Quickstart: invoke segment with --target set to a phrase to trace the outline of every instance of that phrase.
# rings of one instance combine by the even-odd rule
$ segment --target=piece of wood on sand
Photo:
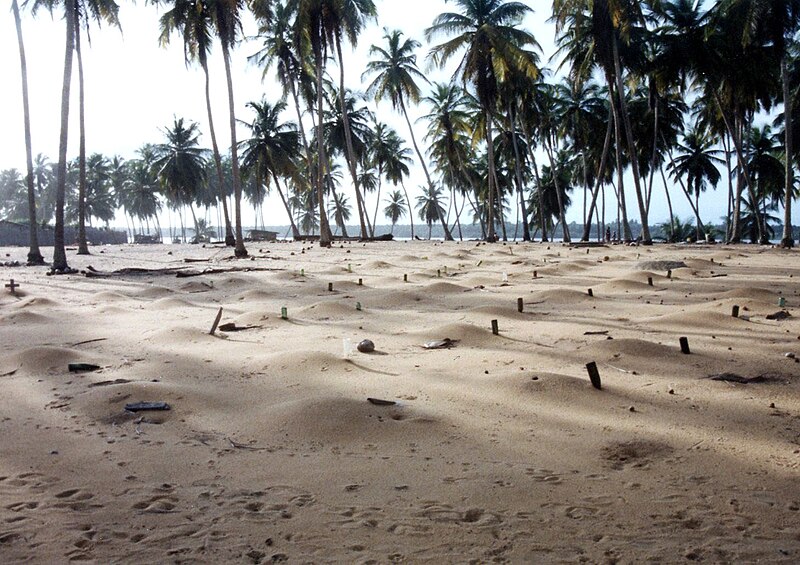
[[[224,308],[220,307],[210,330],[209,335],[214,335],[216,331],[222,317],[223,309]]]
[[[586,364],[586,368],[592,385],[595,389],[601,390],[601,380],[598,368],[596,362],[593,361]]]

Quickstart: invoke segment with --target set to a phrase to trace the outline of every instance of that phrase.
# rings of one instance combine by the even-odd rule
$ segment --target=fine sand
[[[177,278],[173,271],[95,278],[78,275],[46,277],[44,268],[0,268],[3,286],[12,278],[20,285],[15,296],[0,285],[0,562],[188,563],[589,562],[800,562],[800,363],[800,252],[742,246],[568,247],[562,245],[396,242],[341,245],[328,250],[300,243],[250,244],[253,260],[235,261],[226,248],[179,245],[95,247],[87,258],[68,252],[71,267],[108,272],[124,268],[241,270]],[[139,401],[168,402],[170,411],[126,412],[125,404]],[[246,331],[208,333],[221,306],[221,323],[249,327]],[[594,360],[600,370],[602,391],[591,387],[585,365]],[[450,349],[424,350],[423,343],[444,338],[459,341]],[[721,372],[758,380],[745,384],[708,378]],[[25,260],[26,249],[0,249],[2,260]],[[69,373],[68,363],[96,363],[95,372]],[[365,337],[374,341],[375,353],[358,353],[354,346]],[[682,354],[678,338],[687,337],[692,354]],[[766,319],[782,309],[792,315],[787,320]],[[389,406],[370,403],[370,398],[396,402]]]

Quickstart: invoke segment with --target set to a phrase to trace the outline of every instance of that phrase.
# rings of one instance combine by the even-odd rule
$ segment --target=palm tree
[[[73,54],[75,47],[76,5],[72,2],[64,2],[66,33],[64,67],[61,101],[59,146],[58,164],[56,170],[56,187],[55,191],[56,201],[54,239],[54,253],[51,273],[56,274],[69,273],[73,272],[67,262],[64,233],[64,216],[67,175],[67,155],[70,101],[70,92],[73,58]],[[32,10],[34,14],[42,5],[52,12],[55,3],[48,0],[34,0]]]
[[[235,110],[234,92],[231,68],[231,50],[237,42],[239,33],[241,29],[241,13],[244,8],[245,0],[217,0],[211,4],[212,12],[211,16],[221,47],[226,75],[231,143],[231,159],[235,210],[234,214],[235,230],[235,256],[239,258],[247,257],[248,253],[244,245],[241,214],[241,203],[242,195],[241,174],[239,165]],[[256,2],[254,12],[263,18],[269,14],[269,5],[265,2]]]
[[[394,130],[390,130],[387,141],[388,145],[388,150],[386,158],[383,162],[383,168],[385,179],[395,187],[399,184],[402,188],[405,196],[405,203],[408,208],[412,240],[414,237],[414,231],[413,212],[411,208],[411,204],[404,180],[409,176],[410,172],[409,166],[414,162],[411,156],[411,150],[405,146],[404,142]]]
[[[752,41],[771,44],[780,62],[780,69],[784,110],[784,121],[787,125],[784,131],[786,159],[784,170],[784,227],[781,243],[783,247],[790,248],[794,246],[791,221],[791,206],[794,193],[793,140],[793,107],[791,94],[793,87],[790,82],[788,45],[793,42],[794,35],[800,26],[800,0],[725,0],[725,4],[735,8],[738,3],[746,6],[748,17],[744,29],[743,42],[746,44]]]
[[[221,190],[224,185],[222,161],[217,140],[211,105],[210,90],[210,76],[208,66],[208,58],[213,40],[212,33],[212,15],[208,4],[191,0],[150,0],[156,4],[165,4],[173,6],[160,17],[160,45],[167,46],[174,31],[182,34],[184,46],[184,58],[187,65],[193,61],[197,61],[204,73],[206,107],[213,154],[217,177],[217,187]],[[222,205],[225,224],[225,241],[227,246],[233,247],[236,243],[229,214],[226,195],[220,191],[219,198]]]
[[[294,222],[287,198],[281,187],[279,177],[291,177],[297,174],[297,160],[300,151],[299,136],[296,124],[289,122],[280,122],[280,114],[286,109],[286,103],[282,101],[273,105],[263,99],[260,103],[250,102],[246,105],[256,113],[252,122],[247,124],[251,134],[250,139],[244,140],[241,144],[243,148],[242,161],[242,169],[247,172],[252,172],[257,186],[266,185],[268,188],[273,181],[283,203],[290,221],[293,236],[296,240],[301,235]]]
[[[465,50],[457,71],[462,81],[473,86],[485,118],[484,138],[487,144],[489,169],[488,180],[488,211],[489,215],[487,241],[497,241],[493,217],[496,186],[495,161],[493,151],[492,115],[498,99],[499,87],[511,70],[532,80],[538,77],[538,70],[530,53],[524,48],[537,46],[535,39],[530,33],[517,27],[523,17],[533,10],[521,2],[506,2],[502,0],[454,0],[461,12],[441,13],[424,33],[428,41],[439,35],[454,36],[431,50],[429,57],[434,64],[442,66],[460,51]]]
[[[187,125],[182,118],[175,117],[172,127],[162,130],[167,139],[166,143],[155,146],[155,158],[152,165],[161,186],[166,196],[175,207],[188,204],[194,218],[195,229],[197,224],[192,203],[199,189],[206,181],[205,156],[208,151],[199,147],[199,127],[197,123],[191,122]]]
[[[44,265],[44,260],[39,248],[37,228],[34,177],[30,116],[27,75],[27,66],[19,8],[17,0],[12,0],[12,11],[14,16],[19,48],[22,89],[24,131],[25,141],[27,173],[26,178],[28,205],[29,239],[29,251],[27,257],[27,265]]]
[[[432,228],[432,224],[445,214],[445,208],[442,202],[443,197],[441,188],[432,186],[430,187],[423,187],[423,194],[417,197],[417,201],[418,217],[427,224],[429,228],[428,239],[431,240]]]
[[[669,167],[674,178],[685,177],[689,193],[694,192],[694,203],[693,207],[696,217],[697,238],[700,239],[703,227],[699,212],[699,194],[705,190],[709,183],[715,188],[722,176],[716,166],[725,162],[718,156],[722,151],[715,149],[716,141],[709,133],[696,128],[686,134],[683,143],[678,146],[680,152]]]
[[[87,38],[89,38],[89,18],[91,17],[96,20],[99,25],[103,19],[121,29],[118,17],[119,7],[114,0],[75,0],[76,9],[75,30],[75,53],[78,65],[79,107],[79,179],[78,202],[78,255],[89,255],[88,246],[85,229],[87,214],[86,200],[87,196],[87,169],[85,123],[85,98],[84,75],[81,41],[81,28],[85,29]]]
[[[428,82],[417,66],[414,51],[422,45],[417,40],[407,39],[401,42],[403,33],[398,30],[390,31],[384,29],[384,38],[387,44],[385,48],[374,45],[370,46],[369,55],[378,57],[368,62],[366,71],[362,76],[362,80],[369,75],[377,75],[367,88],[367,93],[373,96],[376,101],[387,99],[391,102],[393,109],[401,111],[407,124],[414,149],[424,172],[429,188],[434,186],[423,155],[418,145],[406,106],[406,99],[416,104],[420,101],[421,93],[415,79]],[[453,240],[452,236],[443,217],[441,217],[445,240]]]
[[[407,201],[403,195],[398,189],[389,194],[388,198],[385,201],[387,205],[384,209],[384,214],[391,222],[391,231],[392,235],[395,226],[399,219],[406,215],[406,211]]]

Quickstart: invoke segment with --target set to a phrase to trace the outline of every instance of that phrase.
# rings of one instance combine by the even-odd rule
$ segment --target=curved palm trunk
[[[517,137],[516,125],[517,123],[516,114],[513,110],[513,104],[509,104],[509,120],[511,125],[512,135],[512,142],[515,159],[515,176],[519,198],[519,208],[522,217],[523,231],[523,241],[530,241],[531,237],[528,222],[527,209],[524,194],[521,167],[521,160]],[[516,228],[515,230],[515,240],[516,238]]]
[[[27,76],[27,66],[21,24],[20,14],[17,0],[12,0],[12,9],[15,21],[19,49],[22,87],[24,128],[27,172],[26,181],[28,201],[29,241],[29,249],[27,261],[29,265],[41,265],[45,263],[39,248],[36,215],[35,195],[30,116]]]
[[[495,243],[498,239],[496,235],[494,221],[494,191],[495,167],[491,113],[488,107],[485,108],[486,132],[486,137],[488,156],[488,166],[489,170],[487,208],[487,230],[486,241]]]
[[[413,128],[409,118],[403,97],[400,95],[400,106],[408,127],[412,142],[412,144],[418,157],[427,181],[429,188],[433,191],[434,186],[427,166],[425,160],[417,143]],[[447,241],[453,241],[452,235],[442,214],[440,209],[437,206],[437,214],[442,226],[444,234],[444,239]]]
[[[615,89],[610,74],[606,73],[608,83],[612,98],[611,104],[615,135],[616,168],[617,176],[617,187],[618,213],[621,217],[623,235],[623,240],[630,241],[633,239],[628,220],[624,188],[621,145],[622,139],[619,108],[615,102],[613,92]]]
[[[589,208],[588,221],[584,228],[581,241],[588,242],[590,238],[591,218],[596,208],[597,199],[599,194],[603,176],[603,171],[605,171],[608,156],[610,148],[610,143],[613,125],[613,118],[609,114],[609,117],[600,164],[596,178],[594,187],[592,191],[592,198]],[[601,228],[598,221],[598,239],[600,238]]]
[[[413,211],[410,199],[407,190],[403,181],[401,179],[401,186],[403,189],[405,195],[407,206],[409,210],[409,214],[411,230],[411,235],[412,241],[415,237],[413,218]]]
[[[313,188],[315,187],[314,176],[311,171],[312,162],[313,162],[311,150],[302,121],[302,114],[299,97],[297,91],[294,78],[290,78],[289,82],[292,95],[298,120],[298,128],[300,132],[302,142],[306,157],[306,164],[307,164],[305,177],[309,187]]]
[[[325,173],[324,164],[326,160],[326,156],[322,131],[324,115],[323,106],[323,75],[322,54],[318,45],[315,49],[315,59],[317,86],[317,102],[318,126],[320,130],[317,136],[318,152],[317,202],[319,210],[320,242],[320,247],[330,247],[332,242],[332,236],[324,204],[324,181]]]
[[[276,187],[286,211],[289,218],[291,230],[295,241],[299,240],[300,232],[294,221],[288,202],[281,187],[277,175],[273,172],[272,174]]]
[[[564,243],[569,243],[571,240],[569,230],[565,218],[565,213],[562,194],[558,181],[558,171],[554,160],[552,144],[552,140],[546,133],[545,146],[546,151],[550,164],[552,173],[553,185],[556,192],[557,199],[559,210],[559,222],[562,227],[562,235]]]
[[[236,132],[236,125],[234,96],[230,63],[230,54],[228,42],[225,38],[221,38],[221,43],[226,74],[226,78],[229,106],[229,115],[231,135],[231,155],[235,210],[235,256],[241,258],[248,256],[248,252],[244,245],[241,214],[241,204],[242,194],[241,177],[238,159],[238,152]]]
[[[615,35],[612,42],[612,49],[616,74],[617,92],[620,102],[620,111],[624,128],[626,141],[630,158],[635,190],[640,213],[642,230],[641,237],[643,245],[648,245],[652,244],[648,223],[648,216],[641,187],[641,179],[638,164],[636,149],[633,137],[629,114],[625,97],[618,46]]]
[[[345,89],[344,80],[344,65],[340,40],[337,35],[335,40],[340,73],[340,84],[339,89],[341,110],[345,133],[345,138],[347,154],[347,160],[356,196],[360,224],[362,237],[369,237],[365,220],[366,210],[366,206],[361,194],[357,175],[357,165],[353,145],[349,122],[349,118],[346,109]],[[320,114],[320,125],[322,122],[322,117]]]
[[[222,168],[221,157],[218,146],[215,129],[212,111],[210,93],[210,79],[207,62],[205,59],[201,61],[201,66],[204,73],[205,83],[205,94],[207,114],[213,154],[219,188],[219,196],[223,210],[225,225],[225,245],[231,247],[235,246],[236,242],[230,219],[224,187],[224,177]]]
[[[61,127],[59,145],[59,158],[56,177],[56,202],[54,240],[53,272],[59,272],[69,271],[66,255],[64,233],[64,214],[67,162],[68,129],[69,123],[70,89],[72,70],[75,35],[75,7],[73,3],[67,1],[64,5],[66,20],[66,39],[64,73],[62,87],[61,114]]]
[[[89,255],[86,233],[86,154],[85,131],[85,104],[84,81],[80,35],[80,20],[76,17],[75,24],[75,53],[78,65],[79,107],[79,166],[78,197],[78,255]]]
[[[792,219],[791,208],[793,197],[794,184],[793,157],[793,146],[792,123],[793,116],[792,99],[790,90],[788,66],[786,53],[784,51],[781,61],[782,86],[784,102],[785,146],[786,161],[785,169],[784,223],[781,246],[785,248],[790,248],[794,246],[794,241],[792,229]]]

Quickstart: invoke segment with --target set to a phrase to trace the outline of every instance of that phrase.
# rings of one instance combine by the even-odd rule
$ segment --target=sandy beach
[[[16,280],[15,294],[0,286],[0,560],[4,563],[325,563],[521,563],[748,562],[797,563],[800,558],[800,265],[798,252],[745,246],[566,247],[559,244],[345,243],[328,250],[302,243],[250,243],[251,261],[234,261],[230,249],[184,245],[93,247],[91,257],[68,252],[71,267],[103,274],[130,267],[164,270],[87,278],[81,275],[46,277],[44,268],[0,268],[3,284]],[[141,401],[169,403],[170,411],[129,412],[124,406]],[[208,333],[221,306],[222,322],[245,330]],[[25,261],[25,248],[3,248],[0,259]],[[592,387],[585,365],[595,361],[603,389]],[[93,363],[99,370],[70,373],[69,363]],[[374,353],[359,353],[354,346],[364,338],[374,341]],[[452,347],[426,350],[423,344],[447,338]],[[691,354],[682,354],[678,338],[687,337]]]

